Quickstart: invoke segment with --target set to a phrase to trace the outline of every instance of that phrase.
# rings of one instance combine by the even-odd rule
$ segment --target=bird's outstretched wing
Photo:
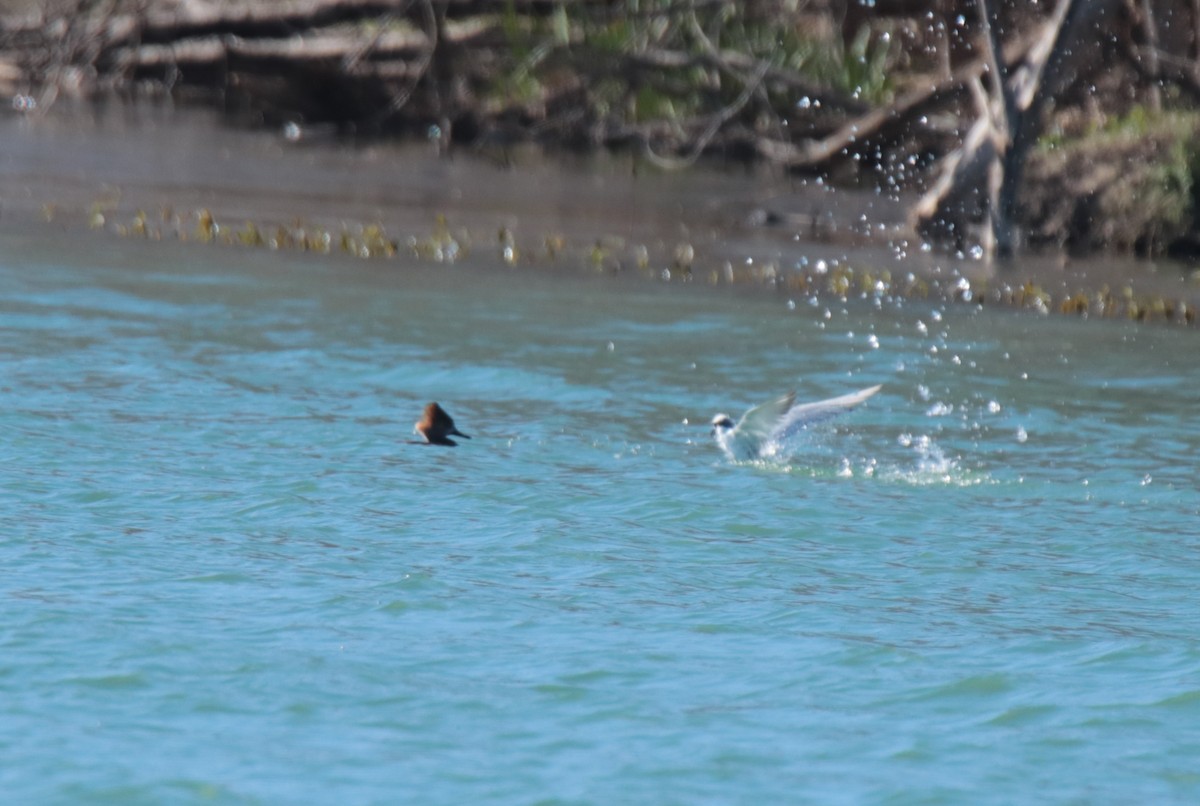
[[[792,392],[780,398],[757,406],[747,411],[741,418],[735,428],[735,432],[741,439],[753,439],[756,443],[768,439],[776,430],[780,422],[792,408],[796,394]]]
[[[785,439],[796,432],[811,425],[842,414],[856,407],[879,391],[882,385],[878,385],[853,393],[821,401],[802,404],[791,407],[777,418],[769,435],[772,440],[777,441]],[[747,418],[753,413],[756,409],[747,414]]]

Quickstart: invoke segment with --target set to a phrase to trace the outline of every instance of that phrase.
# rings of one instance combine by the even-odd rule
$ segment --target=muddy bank
[[[0,4],[0,90],[33,115],[65,97],[202,99],[235,120],[285,130],[296,140],[329,133],[426,139],[443,152],[534,143],[559,149],[618,149],[669,170],[685,168],[708,156],[776,165],[789,172],[843,185],[921,194],[904,221],[919,237],[951,252],[1029,246],[1081,253],[1194,254],[1200,249],[1196,98],[1200,97],[1200,7],[1189,0],[1144,3],[1107,0],[928,2],[913,0],[724,3],[705,0],[575,3],[522,0],[500,4],[460,0],[298,0],[270,3],[253,0],[3,0]]]
[[[701,284],[778,293],[800,304],[833,304],[844,299],[886,297],[970,304],[1002,304],[1047,313],[1193,323],[1200,300],[1200,278],[1183,263],[1124,260],[1025,259],[1002,271],[969,255],[942,255],[905,235],[905,197],[831,189],[823,183],[768,170],[697,168],[687,172],[665,172],[627,156],[547,157],[535,150],[510,152],[503,161],[465,152],[448,158],[428,143],[403,145],[377,143],[353,149],[339,143],[295,142],[278,133],[229,128],[211,111],[141,105],[63,106],[37,121],[17,114],[0,115],[0,225],[33,229],[51,237],[171,240],[183,249],[230,248],[287,250],[402,263],[413,260],[452,263],[470,255],[504,270],[537,269],[642,277],[655,282]]]

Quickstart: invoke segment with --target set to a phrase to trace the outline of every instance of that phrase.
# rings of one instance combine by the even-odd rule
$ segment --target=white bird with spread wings
[[[788,439],[809,426],[850,411],[879,391],[881,386],[877,385],[857,392],[817,402],[796,404],[794,391],[776,400],[755,407],[746,412],[735,425],[729,414],[717,414],[712,421],[712,433],[716,441],[729,458],[736,461],[747,461],[772,457]]]

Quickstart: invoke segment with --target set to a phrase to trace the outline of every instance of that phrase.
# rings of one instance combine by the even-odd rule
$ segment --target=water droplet
[[[1016,433],[1016,439],[1018,443],[1024,443],[1028,440],[1028,435],[1026,431],[1023,427],[1018,426]]]
[[[960,278],[955,287],[961,299],[966,302],[971,302],[973,295],[970,282],[965,278]]]

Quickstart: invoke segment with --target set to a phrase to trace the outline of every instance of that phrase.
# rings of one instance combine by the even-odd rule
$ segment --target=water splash
[[[829,478],[869,480],[919,486],[938,486],[965,487],[988,483],[992,480],[988,474],[966,469],[958,458],[949,455],[927,434],[901,433],[894,442],[906,452],[902,455],[890,454],[883,450],[865,451],[855,435],[809,432],[789,441],[770,445],[764,455],[756,459],[729,463],[769,472],[800,475],[809,478]]]

